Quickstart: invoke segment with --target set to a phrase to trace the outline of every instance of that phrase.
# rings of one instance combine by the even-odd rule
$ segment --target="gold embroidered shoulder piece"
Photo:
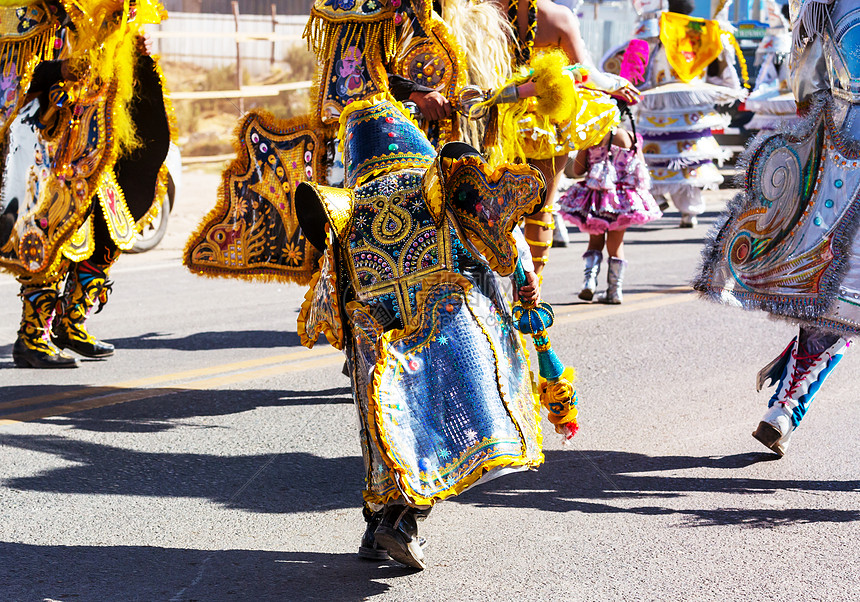
[[[223,173],[217,204],[187,241],[184,254],[184,264],[191,270],[202,275],[285,281],[307,284],[316,267],[319,255],[301,231],[295,211],[294,192],[300,182],[315,181],[320,177],[325,146],[320,127],[307,117],[286,121],[277,119],[265,112],[250,112],[237,127],[237,156]]]
[[[434,9],[432,0],[412,0],[411,5],[415,19],[405,19],[399,24],[400,32],[398,39],[404,41],[398,49],[394,70],[398,75],[424,86],[437,90],[447,99],[458,99],[463,87],[467,85],[467,64],[463,50],[457,42],[448,25]],[[427,121],[424,126],[425,132],[437,148],[447,142],[459,139],[459,121],[455,113],[452,118],[433,122]]]
[[[469,240],[483,255],[493,269],[503,275],[509,275],[514,271],[517,261],[516,245],[511,232],[520,218],[532,212],[541,202],[545,188],[542,176],[536,169],[524,164],[510,164],[494,169],[477,155],[467,155],[455,160],[440,157],[440,173],[444,174],[442,186],[447,206],[451,208]]]

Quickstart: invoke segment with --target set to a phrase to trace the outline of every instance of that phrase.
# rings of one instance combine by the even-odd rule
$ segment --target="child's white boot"
[[[588,301],[592,300],[598,284],[597,279],[599,274],[603,256],[601,251],[593,250],[588,250],[582,256],[585,262],[583,287],[578,296],[581,299]]]
[[[623,290],[622,292],[623,279],[627,263],[626,261],[615,257],[609,257],[608,264],[607,282],[608,286],[605,294],[601,295],[600,301],[609,304],[621,304],[623,300]]]

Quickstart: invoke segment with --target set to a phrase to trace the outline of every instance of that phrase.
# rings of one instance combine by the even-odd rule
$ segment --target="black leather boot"
[[[389,560],[389,553],[376,542],[374,534],[382,519],[383,511],[372,512],[366,505],[363,509],[363,513],[366,523],[366,529],[362,538],[358,553],[359,557],[364,559],[382,561]]]
[[[12,351],[13,361],[18,368],[77,368],[77,361],[71,356],[63,352],[52,343],[49,337],[50,326],[56,305],[58,283],[39,286],[22,286],[20,295],[23,301],[23,307],[21,325]]]
[[[74,265],[70,271],[64,294],[61,300],[61,312],[53,328],[53,341],[58,347],[69,349],[85,357],[94,358],[102,358],[112,356],[114,352],[114,345],[96,339],[87,331],[85,321],[98,300],[99,304],[99,312],[107,300],[107,294],[110,290],[111,285],[107,278],[107,269],[86,261]]]
[[[418,512],[413,508],[403,505],[387,505],[382,512],[382,518],[374,534],[376,543],[387,551],[391,558],[398,562],[407,566],[422,570],[426,567],[424,556],[418,536],[417,519]]]

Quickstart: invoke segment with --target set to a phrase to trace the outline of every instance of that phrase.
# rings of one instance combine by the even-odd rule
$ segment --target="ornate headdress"
[[[339,137],[342,147],[345,169],[345,187],[352,188],[360,185],[371,178],[404,168],[426,168],[433,164],[436,153],[428,139],[399,103],[386,95],[379,95],[365,101],[357,101],[349,105],[342,115]]]

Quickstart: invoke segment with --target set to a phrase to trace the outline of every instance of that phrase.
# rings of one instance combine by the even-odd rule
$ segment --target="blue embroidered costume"
[[[424,509],[502,471],[533,468],[542,462],[538,408],[526,354],[493,271],[510,275],[518,262],[511,231],[517,220],[540,202],[545,188],[540,174],[527,165],[510,165],[492,170],[471,146],[451,142],[437,154],[417,126],[389,99],[382,96],[349,105],[342,114],[340,135],[347,169],[344,190],[304,182],[296,190],[296,206],[302,229],[323,255],[321,268],[314,277],[299,318],[299,335],[311,347],[321,333],[346,352],[362,427],[361,439],[367,468],[365,502],[385,509],[375,533],[376,540],[398,561],[423,569],[423,555],[415,540],[414,518]]]

